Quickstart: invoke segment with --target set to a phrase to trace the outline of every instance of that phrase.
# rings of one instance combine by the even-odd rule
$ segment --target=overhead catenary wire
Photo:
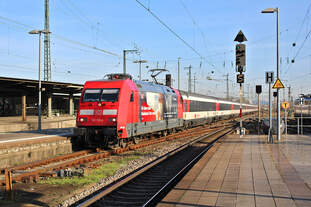
[[[307,34],[303,42],[299,48],[293,59],[295,60],[295,59],[299,54],[301,50],[304,46],[306,42],[306,41],[309,37],[311,33],[311,29]]]
[[[78,41],[69,39],[65,37],[55,34],[51,34],[51,35],[56,37],[58,39],[68,42],[78,45],[88,48],[102,52],[113,56],[120,57],[122,56],[118,54],[104,49],[98,48],[99,47],[89,45],[85,43],[82,43]]]
[[[58,39],[68,42],[72,44],[81,46],[99,52],[104,52],[107,54],[120,58],[120,55],[117,54],[113,52],[106,50],[87,44],[81,42],[76,40],[72,40],[66,37],[63,37],[54,33],[50,34],[53,35]],[[29,29],[34,29],[34,27],[6,17],[0,16],[0,19],[4,20],[4,21],[0,23],[8,24],[8,22],[9,22],[14,24],[16,28],[19,28],[27,31]],[[194,58],[196,57],[190,58],[183,58],[183,60],[202,60],[207,63],[206,58],[208,58],[217,56],[221,56],[225,53],[223,52],[218,52],[220,53],[217,53],[209,55],[202,57]],[[224,51],[227,53],[232,53],[235,51],[231,50],[227,50],[229,51]],[[173,59],[171,60],[167,60],[170,61],[174,62],[177,60]],[[261,39],[257,41],[254,42],[259,42],[263,40]],[[216,67],[214,66],[216,65],[212,64],[213,67]]]
[[[206,40],[207,40],[206,36],[202,29],[201,28],[197,23],[192,15],[190,11],[183,1],[184,0],[179,0],[179,1],[186,12],[190,18],[193,24],[194,25],[196,26],[200,33],[202,37],[203,43],[205,47],[206,51],[208,47],[207,46]]]
[[[309,30],[309,31],[305,37],[301,45],[297,51],[293,58],[293,61],[295,61],[295,60],[298,56],[300,52],[304,46],[311,33],[311,30]],[[291,62],[286,69],[285,73],[284,74],[285,76],[291,67],[293,63],[294,62]]]
[[[301,24],[298,32],[294,42],[297,42],[298,39],[302,30],[304,24],[306,20],[309,13],[311,6],[311,2],[308,7],[305,15],[303,20]]]
[[[307,10],[305,14],[301,24],[299,28],[298,32],[295,38],[294,42],[296,45],[296,41],[297,42],[300,35],[303,27],[305,23],[307,18],[310,11],[311,5],[311,3],[310,3],[307,8]],[[294,60],[295,62],[295,60],[300,52],[300,51],[305,43],[306,41],[306,40],[310,34],[310,30],[305,38],[301,46],[297,51],[295,55],[292,57],[295,57],[291,60]],[[292,61],[288,66],[283,74],[286,75],[290,68],[291,68],[292,64]],[[290,49],[289,53],[290,55],[294,47],[294,44]]]
[[[70,7],[74,9],[72,10],[78,11],[76,12],[80,15],[75,15],[77,16],[88,25],[92,28],[95,27],[93,28],[98,27],[90,22],[92,22],[89,17],[82,12],[78,7],[74,5],[74,3],[69,0],[65,0],[64,2],[67,2]]]
[[[76,19],[80,22],[82,23],[82,25],[90,29],[90,30],[95,37],[97,32],[98,33],[105,34],[105,31],[100,27],[99,26],[99,22],[93,24],[91,18],[86,15],[86,14],[82,12],[82,10],[71,1],[69,0],[54,0],[53,2],[60,11],[68,16],[70,16]],[[105,45],[109,45],[114,47],[117,49],[123,49],[124,46],[120,43],[121,40],[124,44],[128,44],[132,41],[125,40],[123,36],[116,42],[111,42],[107,40],[102,38],[100,39]],[[55,3],[59,1],[62,3],[58,5],[59,4]],[[94,42],[96,42],[96,38],[94,38]],[[97,36],[101,37],[101,35]]]
[[[200,57],[204,58],[203,57],[193,46],[192,46],[179,35],[169,26],[162,20],[153,12],[151,10],[138,0],[135,1],[140,5],[147,11],[156,19],[165,27],[175,36],[181,41],[189,48]]]
[[[9,68],[13,68],[18,71],[27,71],[29,74],[30,70],[33,70],[37,68],[35,67],[30,67],[18,65],[2,64],[0,64],[0,67]],[[86,76],[95,77],[99,77],[96,75],[83,73],[79,73],[70,71],[71,76],[72,75]],[[68,74],[68,72],[66,71],[53,71],[60,74]],[[36,73],[36,71],[34,71],[32,72]]]
[[[119,57],[121,57],[122,56],[118,54],[104,49],[98,48],[99,47],[89,45],[85,43],[80,42],[76,40],[72,40],[66,37],[64,37],[60,35],[54,34],[56,33],[51,33],[51,35],[58,39],[69,42],[73,44],[79,45],[85,47],[98,51],[114,56]],[[10,19],[2,16],[0,16],[0,19],[2,19],[8,22],[10,22],[20,26],[24,27],[25,31],[27,29],[35,29],[34,27],[17,21],[15,20]]]

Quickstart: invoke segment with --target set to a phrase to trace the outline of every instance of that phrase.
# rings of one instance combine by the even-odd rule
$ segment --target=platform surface
[[[175,187],[157,206],[222,206],[229,207],[233,206],[248,207],[307,207],[311,207],[311,136],[284,135],[279,143],[269,144],[266,143],[266,136],[251,135],[247,135],[240,139],[238,135],[231,135],[215,147],[215,153],[207,153],[185,176]]]
[[[18,116],[14,117],[0,117],[0,134],[4,133],[19,132],[29,132],[34,131],[38,129],[38,117],[36,116],[28,116],[26,120],[27,121],[22,121],[22,117]],[[55,116],[51,117],[42,116],[41,123],[42,129],[44,130],[49,129],[53,129],[70,128],[75,127],[76,123],[75,118],[76,120],[75,116],[63,115],[65,116],[58,116],[60,117]]]
[[[72,136],[73,132],[73,129],[71,128],[63,128],[61,129],[54,129],[38,131],[20,132],[0,133],[0,145],[7,144],[11,143],[10,144],[27,141],[33,140],[33,141],[37,140],[41,140],[50,138],[59,137],[67,137]]]
[[[65,137],[71,136],[73,133],[73,128],[75,125],[75,116],[46,117],[42,117],[42,130],[40,131],[37,130],[37,124],[38,118],[35,116],[28,116],[26,121],[22,121],[20,117],[0,117],[0,148],[8,144],[11,146],[15,143],[26,142],[30,142],[34,143],[40,140],[45,140],[60,137],[60,138]]]

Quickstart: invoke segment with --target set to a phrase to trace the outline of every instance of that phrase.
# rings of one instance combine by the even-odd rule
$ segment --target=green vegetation
[[[89,184],[98,182],[106,177],[113,175],[118,169],[125,166],[129,161],[134,160],[139,158],[139,156],[137,155],[130,155],[132,156],[122,158],[122,159],[108,163],[103,164],[102,166],[96,169],[93,169],[92,172],[88,175],[80,177],[75,176],[70,178],[69,177],[61,178],[51,178],[46,180],[42,180],[38,183],[46,184],[59,185],[70,185],[77,186]]]

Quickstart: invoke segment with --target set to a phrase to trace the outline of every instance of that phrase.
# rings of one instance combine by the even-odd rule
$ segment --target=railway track
[[[57,176],[57,172],[60,170],[82,165],[83,164],[87,164],[89,168],[95,168],[100,166],[97,164],[92,164],[92,163],[108,157],[115,154],[120,154],[131,150],[135,150],[144,147],[156,144],[170,140],[186,138],[198,136],[209,132],[216,129],[220,126],[223,126],[226,122],[222,121],[208,127],[197,127],[162,137],[154,139],[144,141],[138,144],[132,144],[125,148],[116,148],[109,150],[105,150],[97,149],[97,153],[92,150],[84,150],[73,153],[66,155],[59,156],[52,158],[21,165],[5,169],[0,169],[2,175],[0,175],[0,184],[6,185],[10,185],[9,180],[14,183],[15,182],[35,182],[41,177],[53,177]],[[8,178],[10,175],[10,179]]]
[[[211,148],[215,142],[225,135],[233,131],[233,125],[230,125],[203,135],[188,143],[166,154],[138,169],[129,175],[124,177],[93,194],[79,203],[75,203],[73,206],[85,207],[86,206],[154,206],[183,176],[200,158],[203,154]]]

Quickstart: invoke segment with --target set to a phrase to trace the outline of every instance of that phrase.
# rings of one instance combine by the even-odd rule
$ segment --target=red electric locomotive
[[[80,100],[79,111],[77,117],[77,127],[74,132],[78,137],[89,145],[102,146],[106,146],[109,144],[117,144],[123,147],[131,140],[135,141],[146,135],[153,133],[161,133],[165,134],[169,131],[183,126],[183,101],[179,91],[166,86],[147,82],[132,80],[131,76],[127,74],[108,74],[105,79],[86,82],[83,89]]]

